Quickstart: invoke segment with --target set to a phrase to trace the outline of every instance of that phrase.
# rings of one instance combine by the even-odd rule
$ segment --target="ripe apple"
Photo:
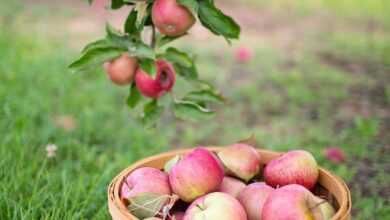
[[[132,197],[139,195],[143,193],[153,193],[161,195],[170,195],[172,192],[169,183],[168,175],[165,173],[157,169],[148,167],[143,167],[137,169],[130,174],[126,179],[122,186],[121,191],[121,198],[125,201]]]
[[[269,195],[264,204],[262,212],[262,220],[288,219],[289,220],[328,220],[331,218],[323,218],[321,213],[319,200],[309,190],[302,186],[297,184],[290,184],[292,185],[287,185],[280,188],[276,189]]]
[[[190,202],[203,195],[217,190],[221,185],[224,175],[223,169],[213,154],[205,148],[199,147],[181,158],[177,163],[173,165],[169,172],[169,179],[173,192],[179,196],[184,202]]]
[[[290,184],[299,184],[306,187],[308,189],[312,189],[315,185],[317,181],[319,175],[319,171],[317,163],[312,154],[306,151],[302,150],[294,150],[286,153],[279,157],[274,159],[267,164],[264,171],[264,177],[267,184],[274,187],[282,186]]]
[[[171,220],[183,220],[184,218],[185,213],[183,212],[176,212],[172,214]]]
[[[220,192],[215,192],[206,195],[195,200],[189,207],[185,213],[184,220],[220,220],[218,219],[225,220],[247,220],[247,216],[243,207],[235,198],[228,194]]]
[[[184,6],[177,3],[176,0],[155,0],[152,7],[152,20],[154,24],[157,28],[163,35],[172,36],[179,36],[184,34],[195,24],[195,19],[191,12]]]
[[[256,150],[251,146],[244,144],[239,143],[228,147],[222,150],[218,154],[218,156],[225,168],[227,173],[238,178],[242,179],[247,182],[255,176],[260,170],[260,156]]]
[[[154,78],[143,70],[143,69],[139,67],[136,72],[135,79],[136,85],[141,94],[147,97],[156,99],[162,96],[167,92],[171,91],[171,90],[175,83],[176,79],[176,74],[174,69],[172,65],[166,61],[162,60],[159,60],[155,62],[156,68],[156,74],[155,78]]]
[[[241,204],[242,204],[245,209],[248,216],[248,220],[261,220],[261,218],[263,206],[270,193],[271,193],[275,190],[274,189],[263,182],[257,182],[251,184],[247,186],[242,190],[237,198]]]
[[[138,63],[136,58],[134,57],[130,57],[126,52],[119,57],[111,61],[107,62],[104,64],[104,68],[108,76],[113,83],[121,86],[130,84],[133,81],[134,77],[137,67]]]
[[[315,196],[314,200],[316,204],[315,204],[313,208],[312,206],[313,214],[314,215],[316,220],[329,220],[334,216],[335,212],[335,210],[331,204],[327,201],[317,196]]]
[[[221,186],[220,186],[218,191],[226,193],[236,198],[242,190],[246,187],[245,183],[244,183],[241,181],[232,177],[225,176],[223,179]]]

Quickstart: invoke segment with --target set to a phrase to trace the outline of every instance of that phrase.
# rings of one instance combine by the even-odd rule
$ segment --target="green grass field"
[[[222,39],[215,39],[212,44],[203,41],[197,42],[187,39],[176,44],[197,54],[202,78],[211,80],[230,99],[227,106],[217,106],[218,116],[212,120],[199,123],[180,122],[167,115],[156,129],[146,130],[133,118],[125,105],[127,88],[117,88],[109,83],[101,70],[92,71],[84,74],[72,74],[66,69],[69,62],[77,56],[79,44],[96,39],[92,33],[73,33],[66,28],[66,21],[75,16],[84,17],[79,10],[66,4],[59,6],[55,4],[10,3],[0,0],[1,7],[0,12],[0,219],[109,219],[106,200],[106,189],[109,182],[119,171],[138,159],[175,148],[209,144],[220,145],[229,144],[255,133],[259,146],[275,150],[302,148],[312,152],[320,164],[344,178],[352,190],[354,220],[390,219],[389,189],[390,175],[390,57],[389,4],[386,0],[297,1],[279,0],[268,3],[249,0],[243,1],[241,7],[254,6],[273,15],[270,20],[280,24],[286,23],[290,17],[295,21],[309,19],[325,12],[314,32],[308,26],[293,47],[275,46],[265,34],[249,24],[245,26],[243,40],[229,48]],[[245,44],[253,46],[256,56],[248,65],[237,64],[234,58],[234,47]],[[335,165],[323,156],[323,150],[330,146],[339,146],[347,153],[347,162]],[[58,145],[55,158],[47,158],[45,147],[50,143]],[[66,115],[74,120],[74,128],[66,129],[59,118]],[[53,13],[52,7],[61,9]],[[238,4],[229,1],[228,6]]]

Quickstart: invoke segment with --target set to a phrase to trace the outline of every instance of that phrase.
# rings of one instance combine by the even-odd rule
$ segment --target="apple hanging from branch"
[[[137,0],[111,0],[110,7],[113,11],[129,5],[129,13],[123,25],[123,31],[119,31],[108,24],[106,26],[106,36],[85,46],[79,58],[68,66],[74,72],[90,71],[99,67],[104,63],[104,68],[111,81],[115,84],[121,86],[129,86],[129,94],[127,100],[127,105],[136,112],[142,111],[141,121],[153,127],[165,110],[170,110],[174,116],[181,119],[194,121],[208,119],[214,115],[214,111],[209,108],[209,104],[214,102],[222,104],[225,100],[221,94],[209,83],[201,79],[197,70],[196,61],[193,54],[167,45],[173,41],[185,36],[190,28],[198,21],[215,35],[224,37],[229,43],[240,36],[240,27],[232,18],[221,11],[212,0],[147,0],[143,1]],[[190,88],[185,90],[188,92],[175,91],[174,87],[177,76],[189,82]],[[170,104],[162,106],[159,102],[159,98],[170,92]],[[150,33],[150,40],[145,39],[146,33]],[[93,4],[94,0],[89,0],[89,4]]]

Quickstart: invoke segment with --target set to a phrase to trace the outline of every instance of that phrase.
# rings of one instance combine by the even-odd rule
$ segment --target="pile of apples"
[[[272,160],[263,168],[262,155],[251,146],[239,143],[222,149],[216,153],[210,151],[203,147],[199,147],[184,155],[176,157],[168,161],[163,171],[149,167],[138,168],[127,176],[121,189],[121,198],[131,211],[131,203],[144,195],[159,195],[162,203],[155,212],[148,215],[138,215],[134,213],[138,218],[152,220],[281,220],[324,220],[331,219],[335,212],[334,208],[325,200],[315,195],[311,192],[317,183],[319,172],[318,166],[314,158],[309,152],[302,150],[293,150],[283,154]],[[148,197],[151,199],[143,201],[145,206],[150,208],[156,197]],[[144,204],[138,204],[139,209]],[[168,199],[177,197],[177,200]]]

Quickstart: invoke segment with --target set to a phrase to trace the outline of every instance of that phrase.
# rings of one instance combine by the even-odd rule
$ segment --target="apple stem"
[[[204,211],[204,208],[202,207],[198,204],[195,205],[201,210]]]

